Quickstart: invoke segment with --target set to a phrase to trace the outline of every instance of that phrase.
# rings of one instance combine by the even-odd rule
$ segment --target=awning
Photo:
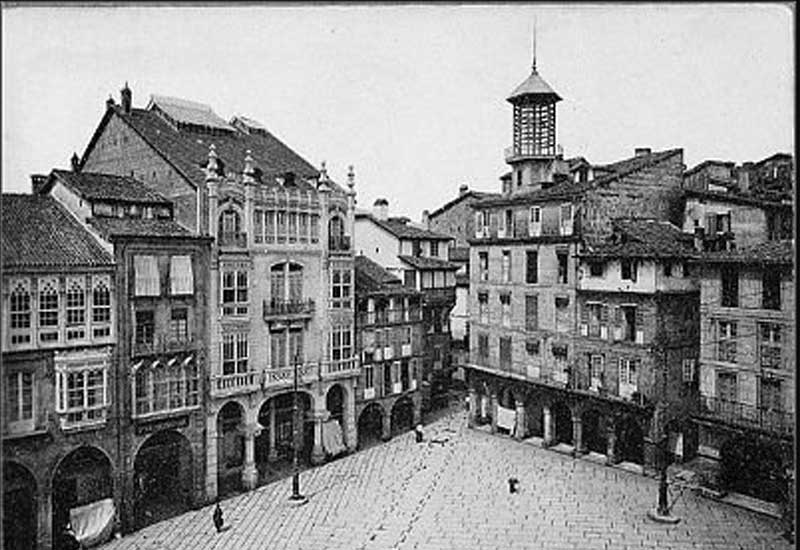
[[[506,408],[499,406],[497,408],[497,426],[508,430],[513,433],[515,427],[516,419],[516,413],[515,409]]]
[[[322,424],[322,439],[323,447],[326,453],[331,456],[335,456],[347,450],[343,440],[343,433],[340,425],[338,421],[333,418]]]
[[[77,540],[86,548],[100,544],[108,540],[113,533],[115,512],[115,506],[112,498],[107,498],[82,506],[70,509],[70,521]]]

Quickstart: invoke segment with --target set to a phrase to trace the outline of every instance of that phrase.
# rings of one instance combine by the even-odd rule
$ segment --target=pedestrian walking
[[[423,442],[424,437],[423,434],[423,428],[421,424],[418,424],[415,429],[416,442],[419,443]]]
[[[509,493],[513,494],[518,492],[518,487],[519,481],[516,477],[512,477],[508,479],[509,491]]]
[[[224,523],[223,513],[219,504],[217,501],[213,516],[213,522],[216,529],[218,533],[222,531]]]

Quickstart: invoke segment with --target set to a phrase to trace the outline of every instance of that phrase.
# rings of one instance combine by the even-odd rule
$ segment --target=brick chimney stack
[[[130,114],[132,106],[132,92],[128,85],[127,80],[124,87],[121,90],[121,103],[122,109],[125,114]]]
[[[46,183],[48,179],[48,176],[43,174],[31,174],[32,192],[33,195],[39,194]]]
[[[388,201],[384,198],[378,198],[374,203],[374,215],[378,220],[385,221],[388,217]]]
[[[71,158],[71,167],[72,171],[76,173],[79,172],[80,168],[80,160],[76,152],[74,152]]]
[[[459,196],[462,196],[467,193],[469,189],[467,184],[462,184],[459,188]]]

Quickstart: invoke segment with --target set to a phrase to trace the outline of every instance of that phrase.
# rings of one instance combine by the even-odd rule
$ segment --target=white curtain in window
[[[134,256],[135,283],[135,295],[140,296],[156,296],[160,295],[160,284],[157,260],[155,256]]]
[[[193,276],[191,256],[172,256],[170,259],[170,272],[171,294],[193,294]]]

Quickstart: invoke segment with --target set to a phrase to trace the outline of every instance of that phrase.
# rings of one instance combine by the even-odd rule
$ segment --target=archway
[[[232,401],[225,404],[219,412],[217,422],[218,447],[217,451],[218,473],[218,494],[225,495],[242,489],[241,480],[244,461],[244,409],[239,403]]]
[[[340,384],[335,384],[328,390],[326,397],[326,408],[330,414],[330,418],[339,422],[341,428],[344,429],[344,402],[345,398],[343,389]]]
[[[563,402],[557,402],[553,407],[552,413],[555,423],[555,439],[556,443],[560,443],[573,444],[573,427],[571,409]]]
[[[527,436],[542,437],[544,436],[544,416],[542,407],[536,399],[532,397],[527,400],[525,404]]]
[[[780,446],[774,442],[740,436],[731,438],[724,443],[720,450],[720,480],[724,489],[730,491],[747,495],[763,500],[774,502],[781,502],[787,489]]]
[[[193,471],[193,455],[190,442],[181,434],[171,430],[165,430],[150,436],[142,445],[137,453],[134,463],[134,479],[135,521],[137,528],[177,515],[189,509],[192,505]]]
[[[616,456],[618,460],[623,461],[636,463],[641,465],[644,461],[644,440],[643,431],[638,420],[630,416],[626,416],[619,420],[616,428]]]
[[[270,398],[261,405],[258,416],[258,422],[263,428],[255,443],[255,458],[260,480],[264,481],[282,473],[292,464],[295,446],[298,451],[298,462],[309,464],[314,441],[313,420],[309,417],[312,408],[311,397],[306,392],[297,392],[297,422],[294,421],[295,392],[286,392]],[[295,435],[295,426],[298,427]]]
[[[582,440],[587,451],[603,454],[607,454],[607,433],[606,435],[607,425],[604,417],[597,409],[589,409],[582,414]]]
[[[361,413],[358,420],[358,445],[360,449],[367,447],[380,442],[382,438],[383,422],[384,411],[378,403],[371,403]]]
[[[414,416],[413,409],[413,404],[411,400],[405,396],[396,401],[391,410],[391,432],[393,436],[409,430],[413,428],[413,420]]]
[[[36,549],[37,537],[37,491],[35,478],[28,469],[14,462],[5,462],[3,466],[3,547],[8,549],[31,550]]]
[[[55,546],[58,542],[57,538],[70,518],[70,509],[89,504],[112,497],[113,493],[112,470],[111,462],[104,452],[95,447],[82,446],[69,453],[59,464],[52,478],[53,494],[53,505],[52,530]]]

